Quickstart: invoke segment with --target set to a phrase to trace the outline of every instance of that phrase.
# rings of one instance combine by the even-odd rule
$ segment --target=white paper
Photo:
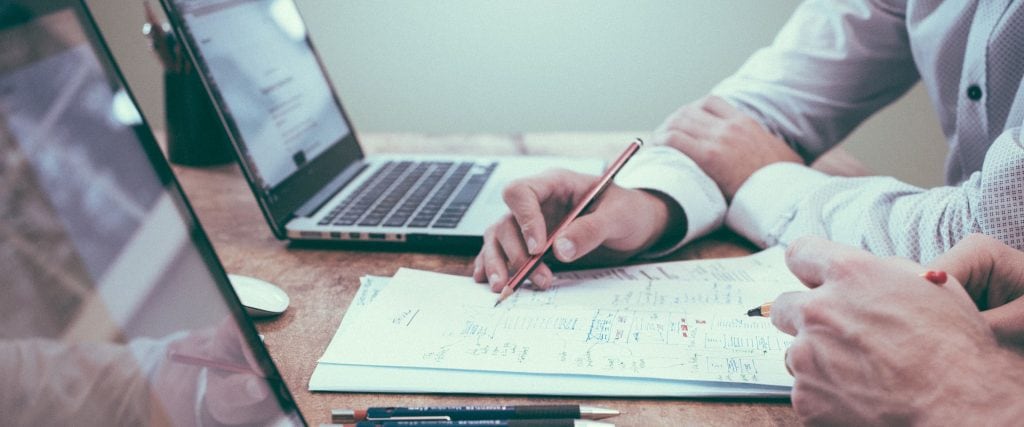
[[[753,393],[760,385],[789,386],[793,383],[782,363],[782,355],[792,338],[775,330],[767,319],[745,317],[746,309],[771,300],[781,292],[804,288],[786,269],[779,248],[746,258],[676,262],[558,274],[553,290],[542,292],[522,289],[496,309],[492,307],[497,295],[468,278],[403,269],[390,281],[367,277],[309,385],[314,390],[334,389],[330,381],[346,374],[349,384],[371,382],[375,376],[379,391],[428,391],[432,383],[438,392],[515,392],[512,377],[522,381],[524,392],[538,394],[537,384],[557,384],[542,388],[558,393],[583,394],[601,384],[621,389],[618,395],[724,395]],[[488,380],[510,383],[502,391],[481,384]],[[438,383],[439,371],[445,374],[443,383]],[[537,380],[556,376],[558,381]],[[754,385],[744,391],[742,384]]]

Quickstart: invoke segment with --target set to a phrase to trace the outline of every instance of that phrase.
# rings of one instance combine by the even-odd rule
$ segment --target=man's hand
[[[1024,253],[1006,245],[991,237],[975,233],[965,238],[950,250],[933,261],[931,265],[932,269],[945,271],[961,282],[979,309],[985,310],[981,313],[1002,345],[1013,347],[1016,351],[1024,352],[1024,299],[1019,298],[1024,294]]]
[[[727,200],[731,200],[742,184],[755,172],[763,167],[776,162],[789,162],[804,163],[799,155],[784,142],[762,127],[756,120],[741,112],[722,99],[714,96],[709,96],[682,107],[668,117],[654,133],[653,143],[667,145],[679,150],[694,160],[717,184]]]
[[[805,238],[793,243],[787,253],[787,265],[812,291],[781,294],[772,307],[771,320],[779,329],[796,337],[784,361],[795,377],[792,399],[793,407],[805,423],[826,425],[963,424],[983,419],[996,424],[1020,422],[1011,416],[1024,410],[1018,402],[1022,381],[1020,357],[1000,348],[991,330],[961,285],[953,277],[945,285],[936,285],[918,276],[926,269],[906,260],[875,257],[863,251],[816,238]]]
[[[483,246],[475,261],[473,277],[478,282],[488,282],[494,291],[499,291],[505,284],[511,271],[518,269],[531,255],[541,252],[548,236],[600,178],[594,176],[559,170],[515,181],[505,188],[503,197],[511,212],[485,231]],[[627,190],[612,183],[589,211],[571,223],[561,235],[557,236],[553,249],[554,256],[561,262],[610,262],[625,259],[653,245],[662,237],[671,221],[681,221],[682,213],[675,205],[651,193],[640,190]],[[529,276],[535,286],[544,290],[551,285],[553,278],[551,270],[542,264]]]
[[[252,373],[242,373],[212,368],[207,369],[202,415],[204,425],[239,425],[270,424],[281,415],[282,411],[260,368],[233,319],[229,316],[215,328],[194,331],[187,336],[170,344],[168,353],[178,353],[248,369]],[[164,362],[157,379],[157,385],[167,396],[175,396],[176,402],[175,414],[193,414],[197,392],[204,388],[199,386],[199,373],[204,367],[168,359]],[[196,422],[184,422],[184,424],[196,424]]]

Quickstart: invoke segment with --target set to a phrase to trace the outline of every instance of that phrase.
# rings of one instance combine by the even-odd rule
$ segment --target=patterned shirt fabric
[[[712,206],[679,200],[691,223],[682,245],[707,228],[693,221],[689,212],[702,211],[701,218],[724,214],[726,224],[760,246],[783,244],[801,236],[812,234],[859,246],[881,255],[897,255],[923,262],[933,259],[970,233],[985,233],[1019,249],[1024,249],[1024,151],[1020,131],[1024,117],[1024,2],[1008,0],[985,1],[897,0],[812,0],[802,3],[771,45],[754,54],[740,70],[711,91],[758,119],[810,161],[835,146],[866,118],[902,95],[918,81],[923,83],[937,112],[950,149],[945,169],[947,186],[925,190],[887,177],[831,177],[797,164],[773,164],[758,171],[739,189],[726,213]],[[670,195],[681,192],[670,182],[692,183],[693,171],[678,172],[677,176],[631,176],[626,180],[633,187],[652,188]],[[656,185],[639,185],[643,179],[658,180]]]

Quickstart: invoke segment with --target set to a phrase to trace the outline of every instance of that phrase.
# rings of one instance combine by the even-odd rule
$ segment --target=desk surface
[[[291,297],[292,305],[285,314],[273,320],[258,322],[257,327],[265,337],[265,342],[309,423],[313,425],[329,422],[330,409],[375,406],[459,405],[464,404],[581,403],[618,409],[624,414],[609,421],[625,426],[656,425],[746,425],[755,419],[757,424],[790,425],[798,422],[788,402],[738,400],[564,398],[510,396],[506,397],[396,394],[314,393],[306,389],[316,363],[330,341],[359,285],[359,277],[366,274],[392,276],[402,266],[452,274],[471,275],[473,257],[421,253],[379,252],[293,248],[273,237],[237,167],[232,165],[211,168],[175,167],[175,171],[227,271],[268,280],[283,287]],[[584,134],[559,133],[553,134],[429,136],[405,134],[362,135],[361,142],[368,153],[397,152],[473,152],[483,154],[582,154],[612,159],[635,134],[619,133]],[[747,255],[753,248],[730,232],[719,232],[681,249],[672,259],[712,258]],[[842,151],[824,157],[815,167],[835,174],[862,175],[867,171]]]

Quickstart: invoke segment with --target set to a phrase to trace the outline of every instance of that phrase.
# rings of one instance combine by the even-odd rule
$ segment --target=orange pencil
[[[552,247],[556,238],[569,224],[580,216],[590,205],[594,203],[611,183],[615,176],[635,153],[642,147],[643,141],[637,137],[606,171],[593,188],[591,188],[578,205],[574,208],[548,237],[541,252],[531,256],[507,282],[494,306],[496,307],[520,287],[525,281],[528,275],[534,271],[543,257]]]

